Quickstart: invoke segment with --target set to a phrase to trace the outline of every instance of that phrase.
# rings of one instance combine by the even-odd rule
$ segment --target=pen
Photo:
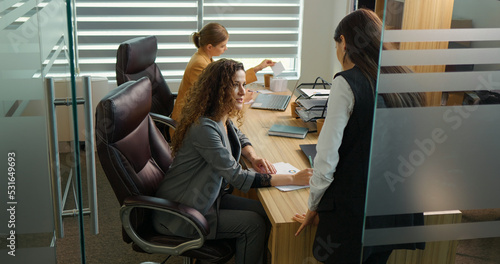
[[[310,163],[311,168],[313,168],[313,163],[312,158],[309,154],[308,158]]]
[[[258,93],[260,92],[257,90],[253,90],[247,89],[248,92],[252,92],[253,94],[253,92]]]

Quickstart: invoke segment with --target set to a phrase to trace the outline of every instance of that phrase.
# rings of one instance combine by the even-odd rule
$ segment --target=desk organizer
[[[299,91],[299,95],[295,101],[297,104],[296,112],[299,117],[305,122],[312,122],[318,119],[324,119],[326,115],[326,112],[331,84],[326,81],[321,77],[317,77],[314,83],[302,83],[295,88]]]

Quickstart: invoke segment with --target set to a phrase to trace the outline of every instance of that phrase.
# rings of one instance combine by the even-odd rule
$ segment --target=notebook
[[[284,111],[287,107],[290,101],[291,95],[266,94],[260,93],[259,93],[253,104],[252,103],[251,108],[261,109],[274,110]]]
[[[299,127],[283,125],[275,124],[273,125],[272,125],[268,132],[268,135],[275,136],[279,136],[295,138],[301,138],[301,139],[305,138],[308,132],[308,128],[304,127]]]

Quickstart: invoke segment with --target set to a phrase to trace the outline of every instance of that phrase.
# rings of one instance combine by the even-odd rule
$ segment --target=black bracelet
[[[256,176],[253,183],[252,184],[251,188],[269,187],[271,186],[271,182],[272,176],[273,175],[267,174],[256,173]]]

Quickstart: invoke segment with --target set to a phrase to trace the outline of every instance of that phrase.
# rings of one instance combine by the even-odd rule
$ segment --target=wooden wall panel
[[[398,2],[400,4],[404,3],[404,8],[402,13],[397,10],[388,10],[388,18],[391,16],[402,16],[402,22],[401,29],[450,29],[451,25],[453,10],[454,0],[407,0]],[[402,43],[398,46],[402,50],[431,49],[448,49],[448,42],[413,42],[411,43]],[[427,65],[425,66],[410,66],[416,72],[445,72],[445,65]],[[441,104],[442,92],[428,92],[427,97],[428,105],[437,106]],[[383,16],[383,6],[384,0],[377,0],[376,5],[376,13]],[[389,7],[399,9],[397,1],[389,0],[388,3]],[[391,24],[389,28],[400,29]],[[393,17],[391,20],[395,20]]]
[[[406,0],[405,2],[402,29],[450,29],[453,10],[454,0]],[[411,43],[401,43],[400,49],[405,50],[428,49],[448,49],[448,42],[413,42]],[[416,72],[444,72],[446,65],[427,65],[425,66],[412,66],[411,68]],[[427,101],[429,105],[436,106],[440,105],[441,103],[442,92],[427,92]]]
[[[432,263],[447,264],[455,264],[455,258],[458,241],[435,241],[433,242],[426,242],[425,250],[394,250],[386,264],[428,264]],[[448,211],[435,213],[424,214],[425,225],[433,225],[448,224],[461,223],[462,213],[458,211]]]

